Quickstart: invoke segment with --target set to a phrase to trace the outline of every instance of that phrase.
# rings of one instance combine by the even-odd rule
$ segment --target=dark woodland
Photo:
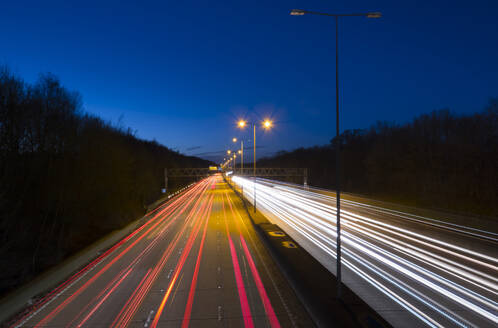
[[[412,205],[494,217],[498,217],[498,99],[492,99],[482,112],[472,115],[456,115],[447,110],[440,110],[414,118],[411,122],[402,125],[386,122],[380,122],[368,129],[344,131],[340,137],[341,163],[340,167],[342,189],[349,192]],[[306,148],[300,148],[290,152],[281,152],[272,157],[258,161],[259,167],[301,167],[309,169],[309,185],[333,189],[335,185],[335,147],[336,141],[334,137],[329,145]]]
[[[206,167],[210,163],[199,158],[184,156],[153,141],[147,141],[137,138],[131,130],[116,126],[84,112],[80,95],[65,88],[57,78],[50,74],[41,75],[36,83],[28,84],[5,67],[0,67],[0,268],[0,295],[16,287],[106,234],[127,224],[145,213],[146,206],[159,198],[164,184],[163,168],[168,167]]]

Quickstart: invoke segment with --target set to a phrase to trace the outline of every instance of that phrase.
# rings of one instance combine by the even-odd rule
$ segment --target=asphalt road
[[[445,222],[443,213],[439,218],[431,218],[347,200],[341,202],[343,261],[343,282],[395,327],[498,327],[498,234],[484,230],[480,230]],[[333,193],[315,189],[305,189],[299,186],[259,178],[256,187],[256,198],[259,210],[295,240],[334,275],[336,270],[336,200]],[[245,197],[252,202],[254,190],[253,180],[233,176],[233,181],[244,190]]]
[[[306,327],[312,324],[308,316],[265,250],[244,212],[241,203],[218,175],[202,181],[149,214],[149,221],[48,294],[28,313],[19,319],[12,327],[258,327]]]

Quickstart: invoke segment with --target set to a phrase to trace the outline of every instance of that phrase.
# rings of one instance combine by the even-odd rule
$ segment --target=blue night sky
[[[341,120],[342,129],[365,128],[379,120],[407,122],[415,116],[435,109],[448,108],[457,113],[470,113],[483,110],[490,97],[498,97],[498,1],[279,1],[59,1],[17,1],[2,1],[0,13],[0,64],[5,64],[28,82],[34,82],[40,72],[51,72],[58,76],[66,87],[82,94],[86,110],[114,122],[118,122],[137,131],[139,137],[153,139],[182,153],[207,157],[227,149],[233,136],[251,138],[250,132],[243,136],[234,126],[240,116],[256,121],[268,116],[275,120],[275,129],[267,133],[259,132],[260,155],[268,155],[280,150],[327,143],[335,133],[335,27],[333,19],[317,16],[288,16],[292,8],[339,13],[381,11],[384,18],[372,19],[357,17],[342,19],[340,26]]]

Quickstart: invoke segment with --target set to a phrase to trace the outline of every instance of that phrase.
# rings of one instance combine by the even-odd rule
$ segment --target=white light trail
[[[441,327],[449,324],[463,327],[471,325],[478,326],[485,324],[492,326],[498,324],[498,259],[496,254],[489,254],[477,249],[469,249],[451,241],[424,234],[428,222],[439,229],[446,228],[449,234],[454,233],[465,234],[465,238],[481,238],[492,243],[498,243],[496,234],[401,212],[345,200],[349,210],[340,209],[343,219],[344,265],[430,327]],[[309,191],[287,184],[264,179],[257,181],[257,198],[259,209],[330,270],[331,259],[335,259],[335,229],[336,209],[333,197]],[[253,180],[233,176],[232,181],[242,187],[246,198],[252,203],[254,190]],[[385,220],[385,216],[405,219],[409,224],[402,227]],[[370,212],[359,214],[354,212],[356,208],[363,209],[368,208]],[[429,316],[425,311],[429,307],[435,315]]]

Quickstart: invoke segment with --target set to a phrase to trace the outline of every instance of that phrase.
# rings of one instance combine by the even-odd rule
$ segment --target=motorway
[[[454,224],[440,220],[343,199],[341,207],[343,282],[395,327],[498,327],[498,234]],[[332,273],[336,273],[336,200],[333,193],[265,179],[258,179],[255,186],[252,179],[234,176],[232,180],[238,188],[242,188],[245,197],[252,203],[255,195],[258,209],[296,241]]]
[[[16,321],[11,327],[250,327],[302,327],[311,325],[310,319],[262,245],[243,210],[242,204],[218,175],[204,179],[148,214],[146,223],[58,286],[41,299],[31,310]]]

